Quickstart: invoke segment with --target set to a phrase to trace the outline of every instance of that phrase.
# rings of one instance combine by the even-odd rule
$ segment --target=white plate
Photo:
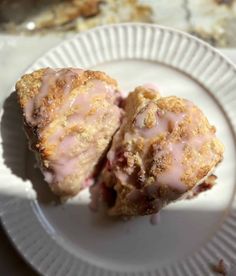
[[[112,221],[90,211],[88,207],[89,193],[85,191],[64,205],[51,204],[53,199],[38,170],[34,168],[34,157],[28,152],[14,93],[6,99],[1,114],[0,181],[0,214],[3,225],[18,250],[37,271],[45,275],[80,275],[84,276],[99,275],[131,275],[135,276],[166,275],[186,276],[195,275],[213,275],[211,266],[222,258],[233,267],[236,262],[236,211],[235,188],[236,157],[235,151],[236,107],[236,71],[234,66],[214,49],[197,39],[183,33],[154,25],[140,24],[122,24],[97,28],[81,34],[55,47],[39,59],[29,68],[28,72],[45,66],[58,67],[72,66],[102,70],[118,80],[123,91],[128,91],[143,83],[154,82],[158,84],[163,95],[175,95],[192,100],[203,109],[211,122],[217,126],[218,135],[225,145],[225,155],[223,163],[217,168],[218,184],[211,190],[190,201],[183,201],[169,206],[161,213],[161,223],[155,226],[151,225],[148,217],[141,217],[128,221]]]

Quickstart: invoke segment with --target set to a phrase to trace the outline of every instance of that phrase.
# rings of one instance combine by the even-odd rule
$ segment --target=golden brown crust
[[[16,84],[16,90],[20,106],[21,106],[25,124],[25,128],[31,143],[31,147],[36,153],[40,162],[42,169],[50,173],[54,173],[55,167],[57,168],[58,151],[67,156],[68,160],[74,162],[78,171],[75,173],[71,173],[62,180],[51,184],[52,191],[61,196],[74,196],[81,188],[81,184],[85,178],[94,173],[95,166],[106,149],[113,135],[120,123],[120,112],[115,101],[119,95],[117,91],[117,82],[102,72],[89,70],[78,73],[72,70],[78,70],[71,68],[63,69],[63,73],[61,77],[53,79],[54,83],[49,77],[45,82],[45,77],[48,73],[53,74],[57,72],[49,68],[45,68],[23,76]],[[74,100],[80,96],[89,97],[88,91],[94,87],[94,81],[100,82],[101,89],[105,89],[101,84],[108,85],[115,91],[107,96],[103,90],[92,97],[87,111],[83,115],[83,119],[80,114],[77,120],[75,117],[75,123],[69,123],[73,116],[82,112],[83,108],[86,103],[79,105],[73,105]],[[63,153],[63,148],[60,148],[60,144],[64,143],[68,137],[75,140],[73,145],[68,148],[67,152]],[[48,85],[46,90],[42,92],[42,85]],[[32,106],[32,111],[29,115],[28,108]],[[91,118],[96,117],[96,123]],[[117,95],[112,96],[112,93],[117,93]],[[81,169],[76,163],[81,164]],[[69,75],[69,84],[67,83]],[[73,161],[76,156],[77,160]],[[94,151],[90,150],[94,147]]]
[[[63,87],[64,83],[60,81],[56,83],[56,85],[50,88],[50,89],[47,97],[43,99],[40,106],[48,116],[42,121],[36,125],[33,132],[36,137],[37,143],[33,146],[39,150],[43,157],[47,158],[54,149],[46,148],[44,146],[45,139],[41,132],[39,136],[39,133],[45,126],[49,124],[52,119],[49,115],[53,115],[53,109],[60,108],[63,103],[64,99],[64,92]],[[37,95],[41,86],[43,76],[48,68],[44,68],[33,72],[29,74],[24,75],[16,84],[16,92],[18,96],[19,103],[22,109],[23,110],[31,99]],[[80,87],[86,84],[89,80],[96,79],[101,80],[116,87],[117,87],[117,82],[113,79],[109,77],[103,72],[86,70],[81,75],[75,76],[72,83],[71,90],[77,87]],[[25,123],[30,129],[31,123],[25,120]],[[35,118],[39,115],[35,109]],[[79,126],[74,130],[77,132],[79,131]],[[73,132],[72,127],[68,132]],[[25,114],[23,114],[24,118],[25,119]],[[69,68],[64,70],[70,70]]]
[[[49,68],[42,68],[31,73],[23,75],[19,81],[17,82],[15,86],[21,108],[24,109],[28,102],[30,100],[36,95],[38,94],[42,81],[42,79],[45,73]],[[75,88],[83,85],[87,82],[92,79],[96,79],[100,80],[117,87],[117,82],[113,79],[108,76],[104,73],[99,71],[94,71],[88,70],[77,76],[75,75],[72,83],[71,90]],[[55,86],[51,87],[51,88],[45,101],[42,101],[43,108],[50,114],[52,108],[56,108],[62,104],[64,93],[63,87],[64,85],[63,81],[58,81]],[[51,99],[53,102],[53,107],[50,101]],[[64,70],[70,70],[70,68]]]
[[[101,180],[110,189],[114,189],[117,195],[113,207],[108,211],[112,215],[142,215],[154,213],[167,204],[183,196],[185,192],[190,190],[213,170],[222,159],[224,148],[222,144],[215,136],[215,127],[211,126],[201,110],[190,102],[173,96],[169,97],[161,97],[153,91],[149,91],[145,88],[138,88],[129,95],[126,101],[125,110],[126,114],[121,127],[114,137],[112,147],[108,153],[109,167],[104,170]]]

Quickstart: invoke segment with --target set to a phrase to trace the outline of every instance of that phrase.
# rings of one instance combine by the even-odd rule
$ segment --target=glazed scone
[[[155,213],[169,203],[185,197],[193,189],[208,177],[223,157],[224,148],[222,144],[215,136],[216,128],[210,124],[201,110],[188,100],[175,97],[163,97],[151,87],[137,87],[134,92],[130,93],[125,104],[125,114],[120,129],[115,135],[110,149],[107,155],[107,162],[99,181],[102,200],[107,201],[109,214],[116,216],[127,216],[146,215]]]
[[[26,131],[31,147],[35,152],[46,181],[50,184],[52,191],[56,194],[63,197],[68,197],[73,196],[90,183],[90,179],[96,174],[96,167],[106,151],[113,135],[120,125],[121,114],[121,110],[118,105],[121,97],[117,87],[117,82],[102,72],[70,68],[60,69],[45,68],[23,76],[16,84],[16,90],[19,102],[22,109]]]

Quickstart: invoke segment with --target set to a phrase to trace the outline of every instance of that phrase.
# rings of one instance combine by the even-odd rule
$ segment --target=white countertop
[[[63,40],[62,36],[55,35],[39,36],[30,37],[18,36],[0,35],[0,104],[5,96],[11,92],[10,90],[14,85],[17,79],[24,73],[25,69],[29,66],[46,51],[59,43]],[[26,276],[31,275],[29,276],[37,275],[21,258],[14,249],[0,225],[0,275],[7,276]],[[236,50],[232,49],[221,49],[222,53],[229,57],[232,61],[236,63]]]

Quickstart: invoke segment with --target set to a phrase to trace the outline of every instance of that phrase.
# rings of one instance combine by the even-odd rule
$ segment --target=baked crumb
[[[110,167],[104,169],[100,177],[101,181],[108,187],[116,192],[116,197],[113,205],[109,208],[108,213],[113,216],[130,216],[154,214],[170,203],[183,198],[190,192],[195,191],[195,195],[211,188],[216,178],[214,175],[205,178],[217,165],[222,160],[224,148],[222,144],[215,136],[215,129],[209,122],[201,110],[192,103],[187,100],[173,96],[165,97],[161,97],[158,91],[149,88],[139,86],[132,92],[128,95],[125,105],[125,116],[120,128],[116,133],[113,139],[112,145],[107,156],[109,161]],[[200,185],[194,190],[197,184],[205,179],[204,183]]]

